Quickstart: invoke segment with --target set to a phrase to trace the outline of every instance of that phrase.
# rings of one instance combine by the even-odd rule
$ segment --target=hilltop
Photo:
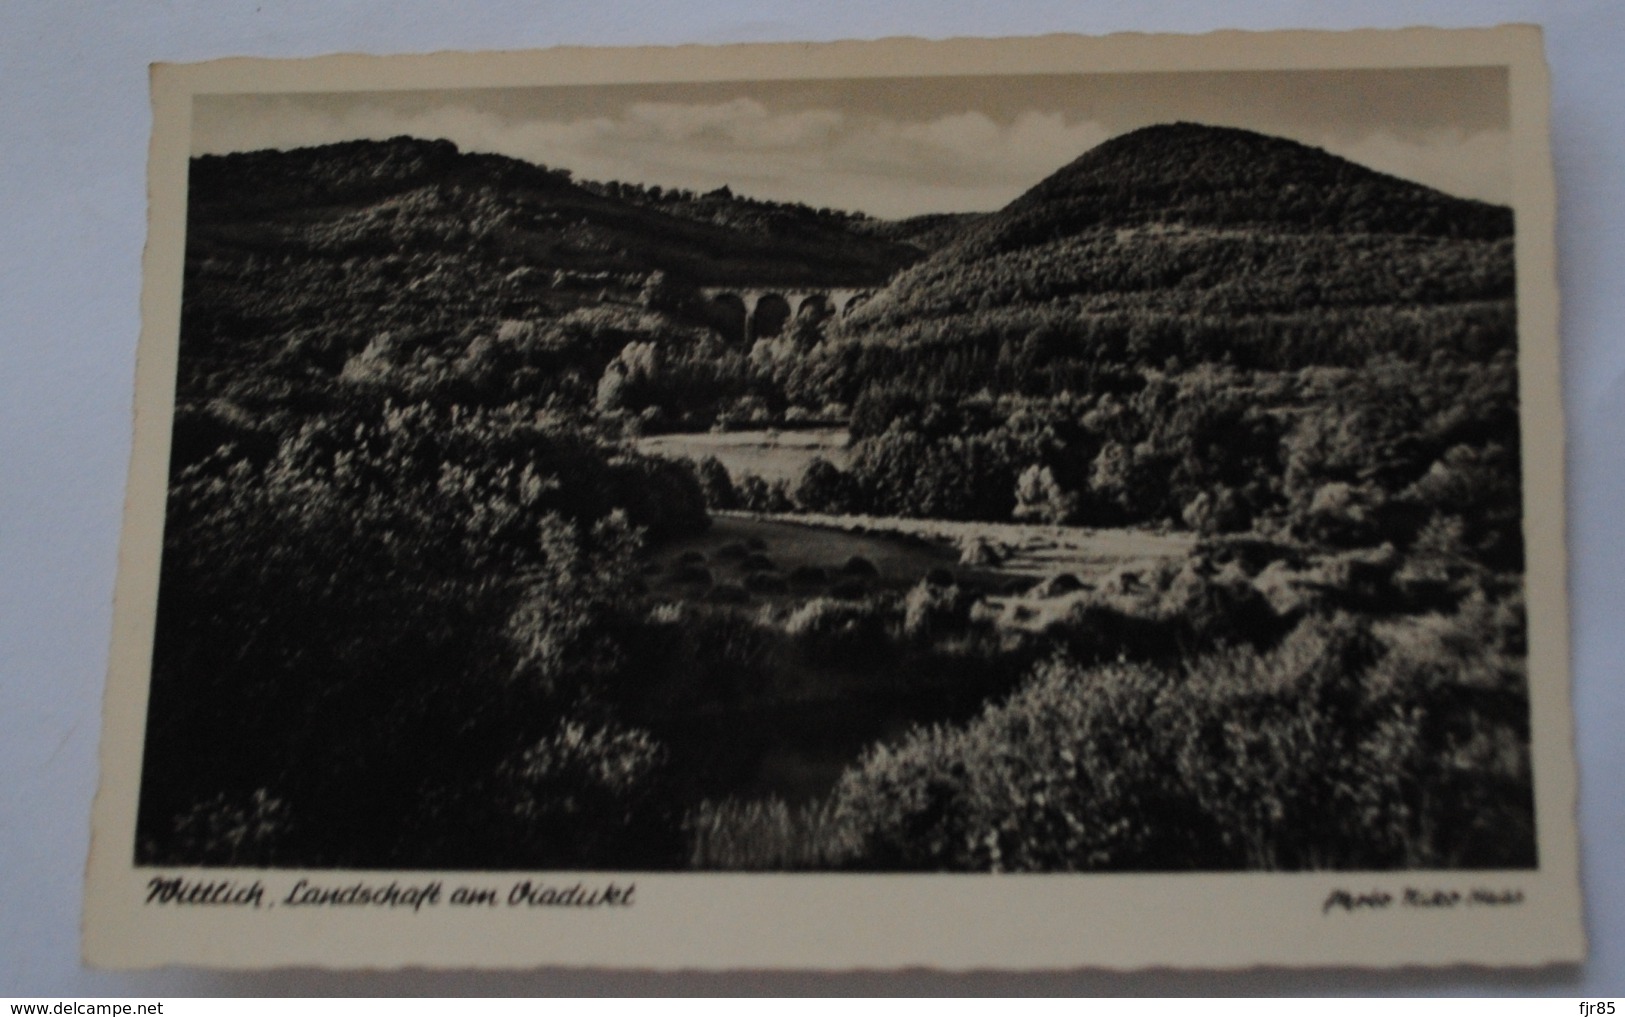
[[[962,256],[971,257],[1006,251],[1094,228],[1138,227],[1156,224],[1225,228],[1248,227],[1297,232],[1380,233],[1487,240],[1512,235],[1511,210],[1453,196],[1379,172],[1298,142],[1240,129],[1180,123],[1143,128],[1117,137],[1089,150],[968,231],[955,245]]]
[[[548,392],[558,383],[590,394],[606,361],[631,339],[679,336],[690,341],[710,328],[705,309],[676,307],[698,286],[877,287],[925,253],[904,238],[861,227],[859,215],[736,196],[725,188],[704,194],[627,183],[575,181],[570,172],[496,155],[462,152],[451,141],[400,138],[194,158],[191,164],[181,390],[186,395],[256,392],[279,403],[288,392],[320,390],[363,351],[439,370],[439,362],[456,363],[477,341],[501,334],[583,359],[534,365],[555,379],[521,383]],[[292,389],[268,383],[267,374],[280,375]]]
[[[1079,323],[1110,315],[1134,314],[1141,330],[1158,331],[1158,320],[1186,339],[1222,319],[1231,339],[1244,338],[1261,317],[1271,317],[1273,331],[1291,316],[1387,307],[1485,306],[1509,299],[1513,289],[1510,209],[1460,198],[1377,172],[1310,146],[1247,131],[1182,123],[1145,128],[1105,142],[1058,170],[1003,208],[975,221],[928,257],[900,273],[888,289],[866,305],[850,333],[883,334],[951,321],[958,339],[1033,329],[1037,315],[1075,332]],[[1294,345],[1272,342],[1270,353],[1293,362],[1350,362],[1369,350],[1338,340],[1348,330],[1317,320],[1315,332]],[[1232,341],[1211,355],[1240,355]]]
[[[1511,211],[1382,174],[1297,142],[1226,128],[1173,124],[1134,131],[1084,153],[1004,207],[975,221],[839,321],[826,341],[780,374],[791,402],[806,407],[851,405],[851,476],[823,475],[818,494],[874,512],[974,519],[1035,518],[1095,524],[1153,522],[1222,530],[1259,525],[1310,534],[1324,511],[1367,540],[1376,531],[1403,545],[1431,515],[1471,514],[1473,553],[1516,562],[1516,310]],[[1430,472],[1478,492],[1470,509],[1421,480]]]
[[[537,270],[673,273],[699,286],[750,283],[865,286],[878,284],[922,254],[918,248],[851,230],[852,214],[733,196],[726,188],[703,195],[631,184],[575,182],[570,172],[496,155],[460,152],[452,142],[401,137],[379,142],[357,141],[285,151],[267,151],[195,158],[191,178],[191,242],[326,255],[363,254],[386,244],[421,251],[479,239],[483,255]]]

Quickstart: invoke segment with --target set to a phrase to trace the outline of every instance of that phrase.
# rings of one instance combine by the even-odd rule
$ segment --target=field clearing
[[[854,555],[871,561],[878,573],[872,584],[875,589],[907,589],[934,568],[954,568],[959,556],[953,548],[881,534],[873,536],[802,524],[792,517],[713,512],[713,525],[706,533],[662,544],[654,559],[669,574],[685,556],[701,555],[715,582],[739,581],[747,570],[743,561],[727,559],[725,549],[732,545],[744,545],[771,560],[776,571],[786,573],[800,567],[821,568],[834,576]]]
[[[1121,568],[1153,565],[1164,559],[1188,556],[1198,539],[1190,533],[1159,533],[1134,529],[1095,529],[1038,524],[971,522],[860,515],[712,513],[717,516],[740,517],[785,523],[812,529],[835,530],[864,538],[902,540],[939,546],[956,561],[960,548],[969,541],[984,540],[995,548],[1001,561],[987,571],[1038,579],[1068,571],[1084,582],[1097,579]]]
[[[710,584],[737,583],[761,568],[749,566],[737,552],[740,546],[766,558],[781,575],[803,567],[824,569],[833,580],[851,557],[867,558],[878,574],[866,582],[871,589],[907,590],[933,570],[947,569],[959,583],[992,594],[1008,593],[1013,580],[1020,586],[1066,572],[1091,586],[1120,571],[1147,569],[1164,560],[1188,555],[1197,538],[1187,534],[1160,534],[1134,530],[1098,530],[1029,524],[968,523],[887,517],[713,512],[713,525],[707,533],[662,544],[654,553],[650,578],[653,586],[702,596],[709,586],[676,579],[685,562],[702,566],[710,574]],[[979,538],[994,546],[999,560],[977,565],[960,565],[961,546]],[[814,588],[767,595],[765,599],[800,599],[820,592]]]
[[[637,439],[635,446],[644,454],[669,458],[689,458],[697,461],[707,456],[716,456],[737,483],[745,474],[753,474],[770,483],[783,479],[794,486],[811,460],[818,455],[842,469],[850,467],[851,455],[847,449],[848,431],[844,428],[812,428],[803,430],[769,430],[660,434]]]

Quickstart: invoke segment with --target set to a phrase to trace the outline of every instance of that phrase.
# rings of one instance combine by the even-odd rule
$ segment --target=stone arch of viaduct
[[[860,288],[716,287],[707,287],[698,291],[728,335],[747,346],[755,340],[779,335],[792,319],[804,317],[820,320],[833,316],[844,316],[874,293],[874,289]]]

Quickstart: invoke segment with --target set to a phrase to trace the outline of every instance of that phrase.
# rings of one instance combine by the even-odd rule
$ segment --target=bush
[[[1307,540],[1344,547],[1368,544],[1378,537],[1379,514],[1386,500],[1382,490],[1368,485],[1358,485],[1333,481],[1316,488],[1307,504],[1295,510],[1292,520],[1295,531]]]
[[[711,509],[732,510],[741,507],[741,497],[727,469],[716,456],[708,455],[699,460],[695,465],[695,472],[706,506]]]
[[[861,556],[852,556],[843,564],[840,570],[842,575],[861,578],[875,578],[879,576],[879,569],[869,560]]]
[[[679,564],[673,567],[670,576],[670,582],[684,584],[711,585],[712,575],[710,571],[701,565],[689,564]]]
[[[1242,535],[1236,536],[1208,537],[1198,542],[1192,554],[1193,560],[1215,568],[1233,564],[1250,576],[1256,576],[1272,563],[1282,562],[1285,567],[1301,568],[1305,559],[1298,546],[1258,537]]]
[[[1003,557],[996,545],[984,538],[979,537],[968,540],[963,544],[958,564],[974,567],[990,567],[998,565]]]
[[[1242,531],[1247,529],[1252,521],[1245,505],[1233,489],[1221,487],[1213,491],[1201,491],[1184,508],[1181,517],[1187,527],[1204,535]]]
[[[666,752],[644,731],[565,720],[501,771],[494,798],[510,820],[501,824],[512,838],[506,863],[529,868],[634,867],[671,864],[679,845],[663,799],[662,774]]]
[[[1295,621],[1307,613],[1318,611],[1326,600],[1319,590],[1311,587],[1303,573],[1295,571],[1283,560],[1276,560],[1261,570],[1253,580],[1253,585],[1279,617]]]
[[[1089,588],[1072,573],[1059,573],[1043,580],[1029,591],[1029,595],[1044,598],[1053,598],[1084,590]]]
[[[690,600],[661,606],[649,614],[648,623],[629,644],[628,682],[638,697],[636,705],[648,711],[658,734],[663,729],[656,723],[685,716],[687,711],[728,709],[759,691],[768,682],[776,634],[753,613]],[[679,718],[671,740],[678,745],[684,735],[684,723]],[[680,758],[676,763],[686,769],[692,762]]]
[[[1049,467],[1034,465],[1027,468],[1017,479],[1016,502],[1012,518],[1018,521],[1033,521],[1051,524],[1063,524],[1073,521],[1078,512],[1079,499],[1076,494],[1063,491]]]
[[[938,586],[923,581],[908,591],[904,598],[903,633],[907,639],[927,642],[935,638],[960,635],[970,626],[970,610],[977,599],[956,586]]]
[[[837,581],[828,588],[829,596],[846,600],[857,600],[866,597],[869,591],[869,586],[864,580],[857,578],[846,578]]]
[[[800,587],[820,587],[828,583],[829,577],[827,570],[821,567],[813,566],[796,566],[790,573],[789,580],[791,584]]]
[[[1176,574],[1154,609],[1156,614],[1179,628],[1182,643],[1189,648],[1206,648],[1222,643],[1267,647],[1274,644],[1293,624],[1282,620],[1264,596],[1238,568],[1232,567],[1213,575],[1205,575],[1189,565]]]
[[[764,594],[781,594],[787,592],[789,588],[789,584],[783,576],[769,572],[753,572],[746,576],[744,582],[745,589],[753,593]]]
[[[728,604],[741,604],[748,603],[750,599],[749,592],[742,586],[730,583],[723,583],[715,586],[708,592],[707,597],[714,602]]]
[[[1073,871],[1078,870],[1491,868],[1532,866],[1535,854],[1519,606],[1476,599],[1454,617],[1431,616],[1385,643],[1348,616],[1309,619],[1272,651],[1226,647],[1173,669],[1129,662],[1087,667],[1059,658],[1039,668],[1023,689],[962,727],[918,728],[894,747],[877,746],[843,776],[832,796],[851,868]]]
[[[991,707],[964,728],[935,727],[916,731],[895,748],[877,747],[843,777],[834,792],[837,816],[859,848],[854,862],[861,868],[922,870],[1061,871],[1191,867],[1203,818],[1165,782],[1154,732],[1156,698],[1170,680],[1158,672],[1136,667],[1111,667],[1091,673],[1085,681],[1073,668],[1058,662],[1043,667],[1029,684],[1002,706]]]
[[[1400,604],[1393,581],[1401,560],[1391,544],[1379,548],[1350,551],[1323,556],[1307,576],[1330,603],[1348,609],[1375,612],[1393,612]]]
[[[754,474],[745,474],[738,483],[740,507],[750,511],[768,513],[778,513],[790,511],[795,507],[789,495],[787,483],[783,479],[770,484],[762,478]]]
[[[871,666],[890,657],[893,648],[890,631],[895,612],[879,601],[859,598],[843,599],[819,597],[807,601],[792,611],[782,624],[785,632],[793,639],[804,656],[815,664],[841,666],[855,664]]]
[[[815,456],[807,463],[792,498],[804,510],[810,512],[841,514],[857,510],[861,503],[861,492],[852,477],[820,456]]]
[[[292,825],[287,804],[261,787],[243,799],[232,802],[223,792],[198,803],[174,820],[174,839],[160,848],[156,845],[149,846],[145,852],[157,860],[168,859],[168,864],[250,867],[272,867],[282,861],[281,854],[290,837]]]

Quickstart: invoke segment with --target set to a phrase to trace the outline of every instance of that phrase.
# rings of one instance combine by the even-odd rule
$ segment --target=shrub
[[[781,594],[787,592],[789,588],[789,584],[783,576],[769,572],[753,572],[746,576],[744,582],[745,589],[753,593],[764,594]]]
[[[1089,588],[1072,573],[1060,573],[1043,580],[1030,590],[1029,595],[1044,598],[1058,597]]]
[[[1379,515],[1387,499],[1381,489],[1370,485],[1359,485],[1338,481],[1316,487],[1307,504],[1299,507],[1292,517],[1293,529],[1304,538],[1317,542],[1347,547],[1368,544],[1378,537]]]
[[[662,715],[700,708],[711,710],[727,708],[765,686],[777,635],[750,612],[687,600],[650,614],[648,626],[629,641],[628,654],[633,657],[627,670],[627,680],[640,705],[659,704]]]
[[[1003,557],[998,548],[990,541],[981,537],[976,537],[965,542],[962,547],[958,564],[975,567],[989,567],[998,565]]]
[[[1245,505],[1232,488],[1220,487],[1213,491],[1200,491],[1183,509],[1181,517],[1186,526],[1199,533],[1206,534],[1233,532],[1247,529],[1251,521]]]
[[[937,637],[960,635],[969,627],[971,608],[977,599],[956,586],[941,587],[921,581],[904,596],[903,631],[905,637],[918,641],[929,641]]]
[[[728,604],[741,604],[749,602],[750,597],[746,589],[742,586],[730,583],[723,583],[715,586],[708,592],[707,597],[714,602]]]
[[[741,505],[741,496],[726,468],[716,456],[708,455],[699,460],[695,466],[695,473],[707,507],[712,509],[725,510],[738,509]]]
[[[868,584],[861,579],[855,578],[845,578],[834,583],[828,589],[829,596],[846,600],[856,600],[864,598],[869,592]]]
[[[1273,563],[1282,562],[1285,567],[1300,568],[1305,558],[1297,546],[1248,535],[1234,536],[1211,536],[1200,540],[1190,556],[1195,560],[1213,567],[1235,564],[1250,576],[1255,576]]]
[[[1399,496],[1422,507],[1427,516],[1454,518],[1461,529],[1452,536],[1457,548],[1496,568],[1521,568],[1520,466],[1517,456],[1500,443],[1492,442],[1481,448],[1459,444],[1446,451],[1422,476]]]
[[[1154,731],[1156,698],[1170,680],[1164,674],[1139,667],[1108,667],[1083,678],[1073,667],[1054,661],[1005,704],[991,707],[964,728],[935,727],[916,731],[895,748],[876,747],[843,776],[834,793],[837,816],[858,848],[856,864],[863,868],[1037,871],[1065,871],[1189,866],[1202,818],[1163,781]]]
[[[1391,544],[1379,548],[1358,550],[1323,556],[1309,574],[1309,578],[1331,603],[1344,608],[1371,611],[1393,611],[1399,604],[1393,582],[1400,560]]]
[[[1050,468],[1046,466],[1032,465],[1021,473],[1017,480],[1016,504],[1011,517],[1018,521],[1028,520],[1051,524],[1061,524],[1073,521],[1078,512],[1079,499],[1076,494],[1063,491]]]
[[[829,580],[828,571],[821,567],[813,566],[798,566],[790,572],[789,581],[794,585],[803,587],[824,586]]]
[[[525,592],[508,620],[507,635],[513,646],[515,678],[549,697],[572,698],[580,691],[592,692],[613,673],[620,658],[619,614],[634,568],[638,537],[627,529],[624,518],[618,514],[605,519],[587,533],[555,517],[546,518],[541,529],[542,563],[522,574]]]
[[[174,819],[174,839],[159,849],[148,848],[159,864],[269,867],[278,864],[293,825],[287,804],[261,787],[245,798],[233,800],[222,792],[196,805]]]
[[[807,464],[794,491],[793,499],[804,511],[839,514],[855,511],[860,505],[861,493],[857,484],[850,475],[820,456],[814,456]]]
[[[1535,856],[1520,608],[1476,598],[1454,617],[1430,616],[1383,642],[1350,617],[1310,618],[1274,649],[1222,648],[1174,669],[1130,662],[1087,667],[1059,658],[1041,666],[1020,691],[961,727],[918,728],[896,745],[875,747],[841,778],[832,796],[850,867],[881,869],[1077,870],[1490,868],[1531,866]]]
[[[527,867],[615,867],[670,863],[668,857],[676,852],[675,827],[667,815],[661,780],[666,751],[645,731],[566,719],[501,770],[494,799],[510,820],[502,824],[512,838],[506,862]]]
[[[700,565],[692,564],[679,564],[673,567],[670,576],[671,583],[709,585],[712,581],[712,576],[709,570]]]
[[[1063,616],[1046,627],[1045,635],[1081,663],[1093,664],[1114,661],[1158,661],[1174,659],[1193,648],[1181,644],[1182,631],[1167,621],[1129,612],[1114,606],[1085,599],[1071,604]]]
[[[786,482],[782,480],[770,484],[762,478],[754,474],[745,474],[738,483],[738,489],[740,506],[753,512],[776,513],[793,510],[794,505],[789,496]]]
[[[852,556],[843,564],[840,570],[842,575],[863,578],[874,578],[879,576],[879,569],[869,560],[861,556]]]
[[[1290,628],[1291,622],[1283,621],[1264,596],[1241,571],[1233,566],[1215,575],[1205,575],[1188,565],[1176,574],[1152,610],[1179,630],[1181,643],[1190,648],[1205,648],[1222,643],[1237,644],[1244,643],[1260,647],[1271,645]]]
[[[875,664],[888,658],[894,648],[890,632],[895,612],[885,604],[874,599],[818,597],[804,603],[791,612],[782,624],[784,630],[796,643],[803,655],[814,664],[827,665]]]
[[[1304,573],[1295,571],[1283,560],[1276,560],[1261,570],[1253,580],[1253,586],[1264,598],[1276,614],[1284,619],[1296,620],[1307,613],[1318,610],[1324,602],[1324,596],[1316,589],[1312,588]]]

